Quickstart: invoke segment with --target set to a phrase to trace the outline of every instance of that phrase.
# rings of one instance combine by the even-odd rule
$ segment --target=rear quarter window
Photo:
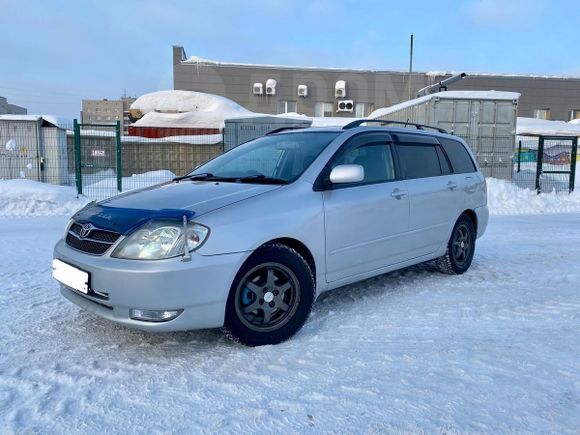
[[[476,167],[469,154],[462,143],[455,140],[444,138],[438,138],[449,159],[452,167],[453,173],[470,173],[476,171]]]

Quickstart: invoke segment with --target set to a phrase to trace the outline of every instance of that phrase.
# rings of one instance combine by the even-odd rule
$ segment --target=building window
[[[295,101],[279,101],[278,104],[277,113],[280,114],[297,112],[297,102]]]
[[[534,112],[534,118],[539,119],[549,120],[550,118],[550,110],[549,108],[545,108],[543,109],[535,109]]]
[[[572,109],[574,110],[570,110],[570,115],[569,119],[570,121],[578,119],[580,119],[580,109]]]
[[[315,102],[315,116],[318,117],[333,117],[334,105],[335,104],[331,103],[317,102],[316,104]]]
[[[362,118],[369,115],[373,110],[374,112],[374,104],[370,103],[356,103],[355,108],[355,117]]]

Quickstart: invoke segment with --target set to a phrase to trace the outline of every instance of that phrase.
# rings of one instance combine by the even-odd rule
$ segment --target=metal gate
[[[99,124],[83,124],[74,119],[74,137],[75,173],[77,192],[94,200],[98,200],[113,196],[122,191],[121,135],[120,120],[115,125]]]
[[[570,193],[574,190],[577,149],[577,137],[551,136],[539,136],[538,141],[538,146],[536,176],[535,188],[538,193],[554,191],[558,192],[567,191]]]

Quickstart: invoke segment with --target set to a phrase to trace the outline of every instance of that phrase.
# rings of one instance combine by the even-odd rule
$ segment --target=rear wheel
[[[253,346],[278,343],[288,339],[300,329],[309,315],[315,294],[314,278],[307,261],[295,250],[283,244],[271,243],[257,250],[243,266],[238,273],[230,291],[226,308],[225,329],[229,337],[243,344]]]
[[[465,214],[460,216],[455,225],[448,243],[447,250],[444,256],[440,257],[436,260],[436,265],[441,272],[448,274],[462,274],[469,269],[473,259],[475,249],[476,237],[476,233],[474,224],[471,218]]]

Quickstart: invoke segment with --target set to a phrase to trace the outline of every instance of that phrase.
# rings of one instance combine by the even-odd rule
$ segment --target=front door
[[[383,133],[366,133],[352,138],[344,145],[336,156],[329,162],[328,169],[341,164],[358,164],[364,167],[365,176],[362,182],[345,185],[330,185],[323,193],[325,219],[326,251],[327,282],[333,282],[364,274],[401,261],[406,249],[404,239],[408,229],[409,203],[405,182],[397,179],[397,174],[390,136]]]

